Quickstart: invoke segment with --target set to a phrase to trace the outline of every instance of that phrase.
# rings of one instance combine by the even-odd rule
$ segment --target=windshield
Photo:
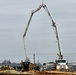
[[[65,60],[56,60],[57,63],[65,63],[67,61]]]

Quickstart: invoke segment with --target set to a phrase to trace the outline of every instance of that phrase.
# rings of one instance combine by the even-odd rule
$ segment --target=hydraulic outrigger
[[[45,10],[48,14],[52,22],[52,26],[54,27],[57,40],[59,52],[59,54],[57,54],[59,57],[59,59],[63,59],[63,54],[62,56],[61,51],[60,44],[58,34],[57,27],[49,11],[46,5],[42,2],[42,5],[38,5],[40,6],[36,9],[31,11],[31,15],[26,27],[26,28],[23,35],[24,47],[25,51],[26,51],[24,38],[25,37],[29,26],[32,18],[34,14],[35,13],[41,9],[42,8],[46,9]],[[26,57],[27,59],[27,55],[26,53]]]

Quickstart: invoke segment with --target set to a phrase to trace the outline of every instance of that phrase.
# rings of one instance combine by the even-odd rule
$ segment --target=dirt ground
[[[23,72],[14,70],[2,70],[1,72],[0,70],[0,74],[34,74],[34,71]]]
[[[51,75],[76,75],[76,72],[66,72],[54,71],[46,71],[42,72],[38,71],[32,71],[24,72],[13,70],[2,70],[1,72],[0,70],[0,74],[16,74],[14,75],[19,74],[17,75],[21,74],[20,75],[22,74],[27,75],[25,74],[33,75],[31,74],[35,75],[33,74],[38,75],[48,75],[46,74]]]

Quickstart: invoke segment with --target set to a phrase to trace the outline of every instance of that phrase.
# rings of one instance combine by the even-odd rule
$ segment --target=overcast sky
[[[25,60],[25,53],[23,43],[23,39],[22,37],[28,21],[32,10],[36,9],[41,3],[42,5],[42,0],[0,0],[0,62],[2,62],[4,60],[11,60],[13,62],[20,62],[21,60]],[[53,29],[51,21],[48,15],[45,11],[46,10],[42,9],[41,10],[34,14],[34,15],[31,22],[28,30],[27,35],[25,38],[26,50],[28,56],[33,63],[33,53],[36,53],[36,61],[39,60],[41,62],[53,61],[59,57],[57,56],[58,50],[56,40],[55,33]],[[67,59],[67,61],[72,61],[76,62],[76,58],[74,58],[76,55],[76,0],[44,0],[44,2],[47,6],[53,18],[56,23],[58,30],[60,41],[62,51],[62,55],[63,53],[65,59]]]

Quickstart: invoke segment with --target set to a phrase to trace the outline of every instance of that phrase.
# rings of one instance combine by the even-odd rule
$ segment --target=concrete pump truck
[[[25,39],[26,34],[29,26],[32,18],[34,14],[35,13],[41,9],[42,8],[44,8],[50,18],[50,19],[52,23],[52,27],[54,28],[57,41],[57,42],[59,53],[57,54],[59,58],[56,60],[55,61],[55,69],[58,70],[68,70],[69,69],[67,64],[66,60],[63,59],[63,54],[62,56],[61,49],[59,39],[57,27],[48,9],[46,5],[42,2],[42,4],[38,6],[40,7],[36,8],[38,9],[32,10],[31,15],[28,22],[23,35],[24,47],[26,53],[25,43],[24,39]],[[27,58],[27,53],[26,55],[26,60]]]

